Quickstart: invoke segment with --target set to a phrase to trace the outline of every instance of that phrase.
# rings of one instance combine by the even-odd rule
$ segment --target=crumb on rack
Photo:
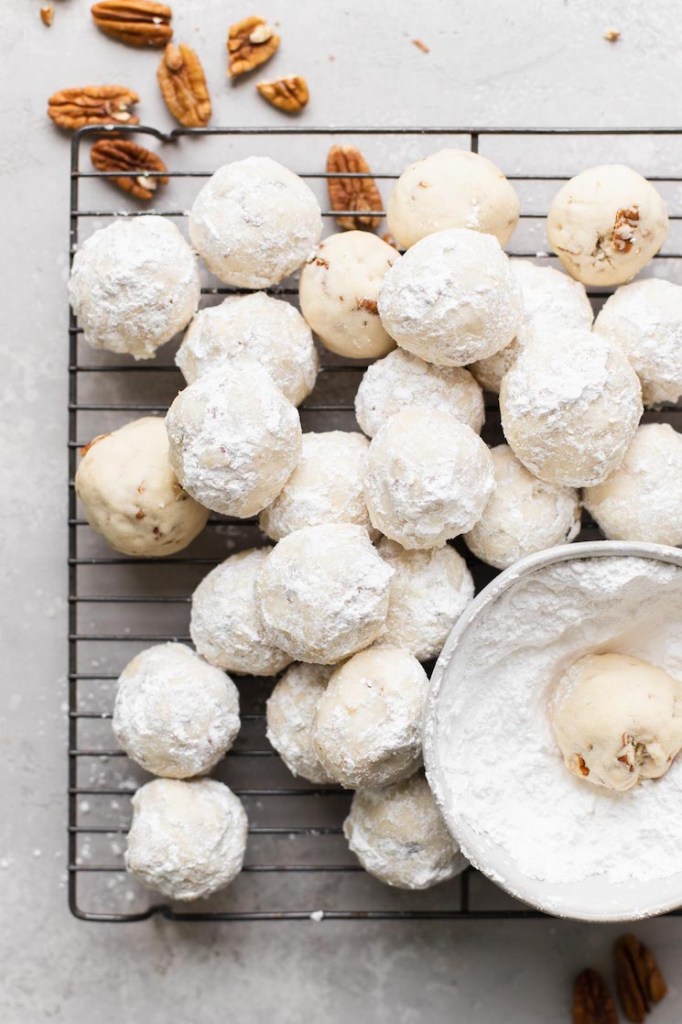
[[[609,28],[603,33],[603,38],[607,41],[614,43],[618,41],[620,37],[621,33],[619,29],[613,28]]]
[[[40,8],[40,16],[42,23],[48,27],[52,26],[54,15],[54,9],[52,5],[48,5]]]
[[[414,38],[416,39],[412,39],[412,44],[416,47],[422,52],[426,54],[430,53],[430,48],[420,39]]]

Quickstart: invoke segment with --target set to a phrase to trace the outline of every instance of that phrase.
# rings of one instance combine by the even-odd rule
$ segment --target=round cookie
[[[116,550],[134,557],[161,557],[175,553],[189,545],[205,526],[209,513],[182,488],[170,463],[168,438],[163,418],[145,417],[129,423],[115,431],[95,438],[82,449],[82,460],[75,475],[75,486],[89,524]]]
[[[248,820],[240,800],[223,783],[209,779],[184,780],[156,779],[139,788],[132,799],[133,817],[128,837],[125,861],[127,870],[146,885],[175,900],[187,901],[206,897],[228,885],[241,871],[246,848]]]
[[[327,784],[334,781],[320,763],[313,748],[312,735],[314,719],[319,700],[326,687],[332,667],[299,663],[290,667],[277,682],[266,704],[267,738],[294,776],[300,776],[316,784]]]
[[[229,676],[208,664],[186,646],[176,643],[167,643],[148,648],[130,661],[119,676],[112,726],[118,742],[130,758],[155,775],[179,779],[202,775],[216,765],[232,745],[240,727],[238,691]]]
[[[268,557],[257,578],[256,588],[267,639],[297,660],[321,664],[333,664],[366,647],[374,641],[386,619],[392,570],[377,554],[363,527],[350,524],[327,524],[301,529],[283,538]]]
[[[515,229],[519,216],[519,200],[511,184],[493,163],[479,154],[448,147],[410,165],[401,175],[389,196],[386,215],[389,230],[401,248],[408,248],[427,235],[450,228],[465,228],[495,235],[501,245],[506,245]]]
[[[190,211],[189,232],[194,247],[212,272],[225,284],[252,289],[262,289],[277,284],[300,267],[311,254],[321,235],[322,223],[319,203],[310,188],[301,178],[270,158],[254,156],[222,166],[200,190]]]
[[[622,284],[636,275],[656,254],[668,237],[669,225],[665,203],[655,187],[638,173],[625,165],[602,165],[583,171],[562,186],[551,203],[547,221],[549,243],[570,275],[587,285],[602,286]]]
[[[378,302],[379,314],[386,330],[398,345],[425,360],[443,366],[462,366],[490,356],[507,346],[516,334],[522,319],[522,308],[519,288],[511,272],[509,260],[493,236],[465,229],[451,229],[432,234],[419,241],[394,263],[385,276]]]
[[[239,675],[269,676],[277,674],[293,660],[283,651],[268,643],[259,611],[255,588],[256,579],[272,548],[267,547],[238,552],[213,569],[199,584],[192,595],[190,634],[197,651],[211,664]]]
[[[170,461],[181,483],[190,494],[207,507],[224,514],[244,518],[258,513],[277,497],[297,463],[301,446],[301,428],[297,411],[278,389],[265,369],[249,357],[234,358],[228,368],[201,377],[178,394],[167,413],[166,424],[170,445]]]
[[[380,428],[370,445],[364,490],[371,523],[378,530],[407,549],[441,547],[446,541],[471,529],[481,516],[494,487],[493,465],[489,450],[479,436],[449,413],[442,410],[419,406],[398,412]]]
[[[69,299],[86,341],[94,348],[132,356],[136,360],[152,358],[158,349],[186,326],[197,309],[200,296],[200,285],[196,257],[176,226],[164,217],[150,215],[141,217],[121,218],[98,230],[81,244],[75,254],[68,286]]]
[[[397,250],[368,231],[349,231],[332,235],[321,242],[316,252],[303,269],[300,280],[299,297],[302,313],[323,344],[334,353],[351,358],[377,358],[396,346],[384,329],[378,315],[377,301],[385,273],[398,258]]]
[[[188,384],[210,372],[223,368],[232,357],[244,354],[251,357],[263,365],[287,399],[297,406],[308,396],[315,386],[319,363],[311,331],[296,308],[289,303],[261,292],[247,295],[227,297],[221,304],[200,310],[193,319],[176,354],[176,362]]]

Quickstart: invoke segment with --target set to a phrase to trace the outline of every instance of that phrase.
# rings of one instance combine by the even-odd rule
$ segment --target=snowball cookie
[[[363,431],[371,438],[390,417],[404,408],[420,405],[443,409],[449,412],[479,434],[484,423],[484,405],[482,391],[468,370],[460,367],[435,366],[402,349],[397,349],[368,367],[362,378],[355,399],[356,418]]]
[[[266,704],[267,738],[294,776],[300,776],[314,783],[326,784],[334,781],[327,773],[319,761],[313,749],[312,735],[313,723],[319,700],[325,689],[332,670],[329,666],[302,664],[292,665],[276,684]]]
[[[371,644],[378,634],[386,618],[389,598],[389,586],[393,571],[377,554],[363,527],[345,523],[306,527],[284,537],[267,558],[257,577],[256,590],[268,641],[298,660],[321,664],[333,664]]]
[[[447,540],[471,529],[481,516],[494,487],[493,463],[488,448],[475,432],[444,410],[419,406],[398,412],[382,426],[370,444],[364,491],[371,522],[376,529],[408,549],[442,547]]]
[[[369,443],[365,437],[358,432],[330,431],[321,433],[303,433],[300,459],[280,494],[260,515],[260,527],[271,539],[278,540],[296,530],[325,523],[357,523],[374,535],[364,498],[363,483],[367,462]]]
[[[297,410],[281,393],[266,370],[249,357],[238,357],[224,369],[201,377],[178,394],[167,413],[166,422],[170,444],[170,461],[182,484],[195,499],[218,513],[245,518],[258,513],[277,497],[298,461],[301,445],[301,428]]]
[[[548,240],[569,274],[588,285],[606,286],[624,283],[636,275],[656,254],[668,237],[669,225],[665,203],[653,185],[631,168],[621,165],[603,165],[583,171],[561,187],[551,203],[547,223]]]
[[[240,675],[272,676],[278,673],[293,660],[283,651],[267,642],[255,592],[255,580],[273,547],[242,551],[230,557],[211,571],[196,588],[192,596],[190,634],[197,651],[211,664]]]
[[[521,323],[522,309],[520,292],[511,271],[509,260],[494,237],[465,229],[453,229],[430,235],[418,242],[393,264],[385,276],[378,303],[380,317],[385,328],[398,345],[429,362],[446,366],[461,366],[492,355],[511,342]]]
[[[388,538],[382,538],[377,547],[378,552],[394,571],[390,586],[388,617],[376,641],[376,645],[393,645],[408,651],[421,661],[427,660],[438,656],[454,624],[474,596],[474,583],[463,558],[450,546],[420,550],[408,551]]]
[[[217,764],[232,745],[240,727],[238,690],[228,675],[205,662],[188,647],[176,642],[149,647],[130,661],[119,677],[112,724],[117,740],[129,757],[153,774],[173,778],[186,778],[204,774]]]
[[[410,776],[422,764],[421,721],[429,680],[417,659],[406,651],[389,646],[365,650],[355,655],[333,672],[326,689],[319,699],[313,727],[313,744],[316,755],[330,776],[346,788],[377,788]]]
[[[209,511],[192,499],[179,482],[169,460],[169,445],[164,419],[156,417],[145,417],[129,423],[111,433],[94,438],[82,451],[83,457],[75,476],[76,491],[83,504],[85,515],[92,528],[102,535],[113,548],[125,554],[140,557],[159,557],[172,554],[186,547],[204,529]]]
[[[605,481],[584,491],[583,503],[609,540],[637,541],[682,546],[682,436],[668,424],[652,423],[638,428],[621,464]]]
[[[505,245],[511,237],[519,218],[519,200],[512,186],[500,170],[490,161],[479,154],[457,149],[444,149],[414,163],[402,173],[391,193],[387,205],[387,222],[389,230],[401,248],[408,248],[425,236],[448,228],[467,228],[496,236],[501,245]]]
[[[223,783],[210,779],[185,780],[155,779],[139,788],[132,799],[133,815],[125,857],[126,868],[146,885],[173,899],[185,901],[206,897],[228,885],[241,872],[247,840],[248,818],[238,797]]]
[[[322,228],[321,211],[316,197],[304,181],[285,167],[269,158],[253,156],[221,167],[200,190],[190,211],[189,230],[192,243],[211,271],[224,283],[238,287],[261,289],[278,283],[299,268],[312,252],[320,237]]]
[[[422,890],[455,877],[467,867],[468,863],[448,831],[423,773],[419,772],[411,777],[380,790],[364,790],[355,793],[343,829],[351,850],[368,872],[386,884],[403,889]]]
[[[636,429],[643,411],[639,381],[620,348],[607,337],[584,330],[573,329],[533,337],[520,353],[514,365],[503,379],[500,394],[500,408],[504,434],[515,455],[536,476],[548,483],[570,487],[589,487],[601,482],[620,464]]]
[[[572,541],[579,533],[581,522],[581,510],[578,492],[572,488],[547,483],[532,475],[514,455],[509,446],[503,444],[491,449],[495,476],[495,488],[478,523],[463,537],[468,547],[481,560],[500,569],[508,567],[521,558],[541,550]]]
[[[682,747],[682,684],[658,667],[634,657],[611,653],[587,655],[573,664],[562,676],[552,700],[551,713],[556,738],[569,771],[588,782],[621,792],[630,789],[641,780],[662,777]]]
[[[333,235],[325,239],[303,269],[300,280],[299,297],[302,314],[323,343],[331,351],[350,358],[374,358],[383,355],[396,346],[379,319],[377,304],[380,289],[387,270],[399,258],[396,249],[368,231],[349,231]]]
[[[514,363],[520,349],[533,333],[549,333],[555,330],[570,327],[590,329],[592,325],[593,313],[584,285],[562,272],[551,267],[541,267],[526,260],[510,260],[512,274],[520,288],[523,307],[522,319],[513,342],[497,353],[473,364],[469,368],[480,385],[488,391],[499,393],[501,379]]]
[[[612,337],[622,348],[639,378],[642,385],[644,404],[650,405],[662,402],[676,402],[682,395],[682,286],[660,279],[646,279],[621,287],[608,299],[596,319],[594,330]]]
[[[68,288],[70,302],[87,342],[94,348],[132,356],[136,360],[152,358],[158,349],[186,326],[197,309],[200,296],[200,285],[196,257],[176,226],[159,215],[120,219],[98,230],[79,247],[74,257]]]
[[[310,329],[296,308],[289,303],[259,292],[242,296],[229,296],[219,305],[202,309],[192,320],[176,356],[176,362],[188,384],[209,372],[223,368],[230,358],[242,354],[250,356],[263,365],[282,392],[295,405],[300,404],[314,388],[319,366],[317,354]]]

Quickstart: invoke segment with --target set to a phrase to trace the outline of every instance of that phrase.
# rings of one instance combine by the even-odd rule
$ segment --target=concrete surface
[[[4,435],[2,526],[4,579],[2,617],[4,678],[0,728],[4,764],[0,824],[0,1019],[6,1024],[32,1024],[43,1020],[103,1022],[297,1022],[301,1021],[438,1022],[550,1022],[567,1020],[570,978],[584,964],[606,962],[614,928],[546,921],[521,924],[276,924],[179,926],[157,921],[123,927],[80,923],[67,914],[65,886],[66,447],[66,343],[67,141],[46,121],[45,100],[56,88],[95,81],[120,81],[139,89],[146,121],[169,126],[154,83],[157,55],[131,50],[101,36],[91,27],[87,0],[55,0],[55,24],[48,30],[39,21],[40,0],[4,0],[0,7],[2,107],[1,174],[3,227],[0,237],[4,307],[2,415]],[[282,53],[268,70],[306,74],[313,94],[305,119],[308,124],[661,125],[678,123],[682,30],[676,0],[633,3],[586,0],[445,0],[414,5],[403,0],[334,2],[267,0],[255,7],[282,25]],[[178,1],[175,34],[198,47],[208,70],[217,124],[281,123],[249,85],[233,90],[225,85],[223,42],[227,23],[250,12],[252,7],[215,0]],[[667,919],[638,926],[637,931],[656,948],[671,983],[671,996],[652,1019],[661,1024],[680,1020],[680,921]],[[613,46],[601,38],[610,25],[622,30],[622,40]],[[431,47],[427,55],[411,44],[414,37]]]

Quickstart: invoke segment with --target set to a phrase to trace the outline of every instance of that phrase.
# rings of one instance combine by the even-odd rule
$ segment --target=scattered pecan
[[[622,1009],[627,1019],[635,1024],[642,1024],[653,1006],[662,1000],[667,992],[667,986],[652,952],[632,934],[625,934],[618,939],[614,948],[617,987]]]
[[[423,54],[430,54],[430,48],[420,39],[416,38],[412,40],[413,45],[420,50]]]
[[[166,48],[157,72],[157,77],[164,100],[169,111],[178,122],[187,127],[204,127],[211,117],[211,104],[203,68],[195,51],[188,46],[169,43]]]
[[[617,42],[619,39],[621,34],[620,30],[614,28],[610,28],[605,31],[603,37],[606,41],[613,42]]]
[[[48,27],[52,25],[54,17],[54,9],[52,5],[48,5],[40,8],[40,17],[44,25]]]
[[[639,220],[639,209],[636,205],[630,208],[618,210],[616,216],[613,232],[613,248],[619,252],[630,252],[634,241],[636,228]]]
[[[117,138],[100,139],[92,148],[91,155],[93,166],[98,170],[104,172],[126,172],[108,179],[123,190],[144,201],[152,199],[158,186],[167,184],[169,178],[164,174],[150,177],[149,172],[164,172],[168,169],[159,156],[130,140]]]
[[[575,979],[573,994],[572,1015],[573,1024],[618,1024],[618,1018],[614,1001],[601,974],[595,970],[588,968],[581,972]]]
[[[305,79],[300,76],[289,76],[270,81],[257,83],[258,92],[274,107],[287,113],[298,113],[306,106],[309,100],[309,91]]]
[[[130,112],[129,108],[138,102],[139,98],[136,92],[117,85],[105,85],[66,89],[55,93],[48,99],[48,115],[59,127],[70,130],[75,130],[87,125],[102,124],[125,124],[136,125],[140,120]]]
[[[230,26],[228,34],[227,45],[229,64],[229,76],[235,78],[253,70],[270,59],[279,47],[280,38],[269,24],[260,16],[250,16]]]
[[[102,0],[92,6],[91,11],[96,26],[107,35],[126,44],[138,47],[158,47],[165,46],[172,36],[172,29],[170,25],[173,10],[167,5],[149,0]]]
[[[345,213],[336,217],[339,227],[345,230],[374,230],[379,226],[382,216],[368,215],[367,211],[382,211],[382,199],[374,179],[370,177],[359,178],[353,177],[328,177],[328,190],[331,207],[336,211],[345,211]],[[329,175],[338,173],[353,174],[370,174],[370,168],[362,154],[356,147],[334,145],[327,155],[326,169]]]

